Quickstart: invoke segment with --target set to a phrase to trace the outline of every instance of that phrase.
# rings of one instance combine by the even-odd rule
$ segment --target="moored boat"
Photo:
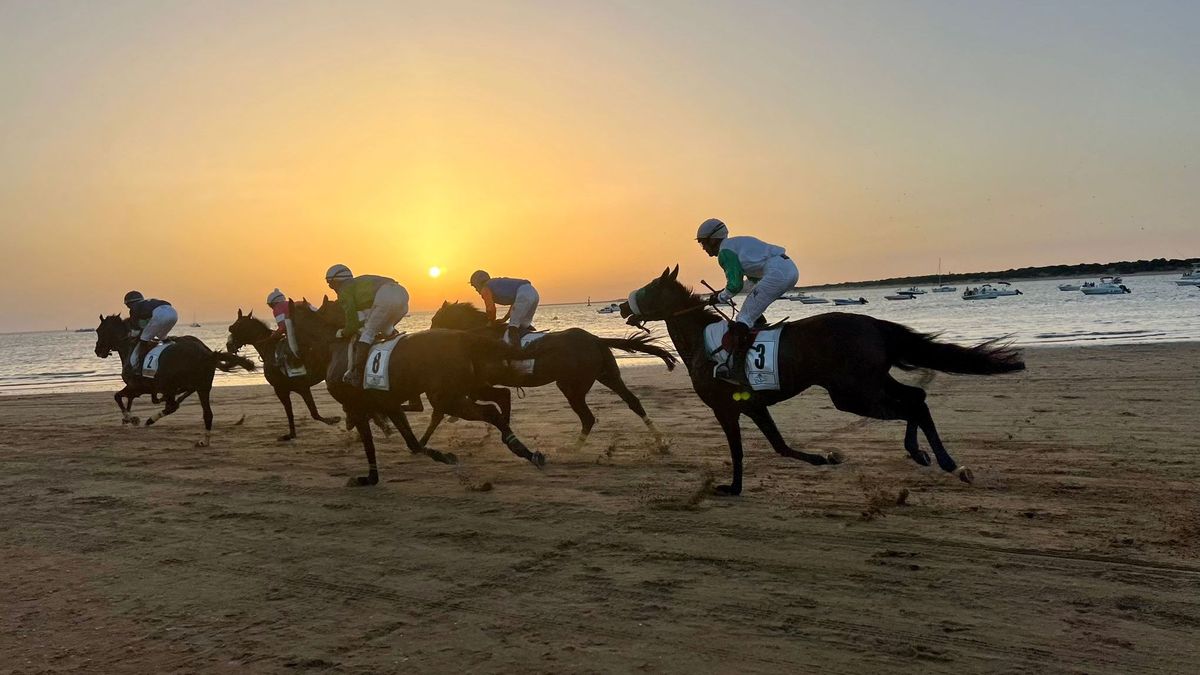
[[[1131,293],[1130,289],[1122,283],[1121,277],[1110,277],[1106,276],[1101,278],[1098,282],[1085,282],[1079,289],[1086,295],[1117,295]]]
[[[862,297],[857,299],[839,298],[833,300],[833,304],[841,306],[850,305],[863,305],[867,304],[867,300]]]

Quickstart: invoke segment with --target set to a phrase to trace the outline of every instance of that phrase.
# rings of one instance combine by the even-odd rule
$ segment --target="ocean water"
[[[959,295],[966,286],[958,284],[958,293],[929,293],[908,301],[887,301],[883,297],[897,290],[890,287],[861,287],[814,293],[821,297],[867,298],[869,304],[848,306],[812,305],[779,300],[768,310],[768,319],[799,318],[830,311],[862,313],[905,324],[922,331],[941,332],[945,339],[966,343],[1008,335],[1019,345],[1122,344],[1200,340],[1200,288],[1175,286],[1176,274],[1126,277],[1125,283],[1133,293],[1116,296],[1092,296],[1056,290],[1061,280],[1014,282],[1024,295],[964,302]],[[0,395],[80,391],[112,391],[120,387],[120,366],[116,355],[101,360],[94,355],[95,333],[56,332],[0,334]],[[597,314],[602,302],[589,307],[582,304],[545,306],[538,310],[536,326],[552,330],[578,326],[602,336],[620,337],[631,331],[618,316]],[[228,319],[207,321],[198,329],[178,324],[174,333],[195,335],[215,349],[224,346],[233,311]],[[217,386],[265,382],[260,373],[217,373]],[[416,312],[399,325],[409,331],[428,328],[432,312]],[[619,359],[646,359],[650,357],[617,353]],[[656,335],[666,336],[662,324],[651,324]],[[257,360],[256,352],[247,347],[242,353]]]

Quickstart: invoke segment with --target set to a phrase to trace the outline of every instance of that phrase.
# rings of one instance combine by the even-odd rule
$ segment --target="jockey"
[[[745,278],[749,278],[753,284],[752,290],[743,302],[736,320],[729,326],[734,349],[723,373],[719,371],[717,375],[736,384],[747,385],[745,366],[747,353],[753,342],[751,328],[762,315],[770,304],[795,287],[799,277],[798,269],[782,248],[749,236],[729,237],[726,225],[716,218],[703,221],[697,232],[697,240],[708,255],[716,257],[726,276],[726,286],[710,300],[715,303],[728,303],[735,294],[743,290]]]
[[[139,330],[139,340],[129,357],[129,365],[140,370],[142,357],[153,347],[152,342],[164,339],[177,322],[178,318],[176,310],[166,301],[155,299],[146,299],[139,291],[131,291],[124,295],[124,303],[130,312],[130,321]]]
[[[471,275],[469,283],[482,296],[489,321],[496,321],[496,305],[508,305],[509,309],[502,321],[507,320],[508,326],[502,340],[510,344],[519,345],[521,336],[529,330],[540,299],[536,290],[528,280],[508,277],[491,278],[487,271],[477,270]]]
[[[370,347],[378,336],[387,335],[394,331],[395,325],[408,314],[409,295],[406,289],[391,278],[374,275],[362,275],[355,277],[347,266],[338,264],[329,268],[326,274],[327,284],[336,292],[346,316],[346,324],[341,335],[352,337],[357,332],[359,337],[353,344],[353,355],[350,369],[343,378],[346,383],[362,388],[364,371]]]
[[[284,294],[277,287],[267,297],[266,301],[272,311],[277,327],[270,337],[286,337],[287,344],[293,357],[300,359],[300,351],[290,315],[290,304]]]

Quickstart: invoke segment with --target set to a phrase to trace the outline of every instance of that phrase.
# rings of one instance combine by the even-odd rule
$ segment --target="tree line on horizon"
[[[1101,263],[1084,263],[1072,265],[1034,266],[988,272],[941,274],[941,282],[974,282],[1037,278],[1052,278],[1061,277],[1127,275],[1139,273],[1165,273],[1190,270],[1193,265],[1200,264],[1200,258],[1178,259],[1157,258],[1150,260],[1124,261]],[[896,277],[867,281],[845,282],[815,286],[805,286],[806,289],[833,288],[852,286],[898,284],[909,285],[938,283],[938,274]]]

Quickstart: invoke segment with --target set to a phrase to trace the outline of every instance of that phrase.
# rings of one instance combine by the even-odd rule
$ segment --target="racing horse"
[[[137,419],[129,416],[129,409],[121,404],[121,397],[127,397],[131,408],[133,398],[143,393],[149,393],[162,399],[165,404],[164,409],[146,419],[145,426],[149,426],[178,409],[182,401],[195,392],[202,408],[205,431],[202,439],[196,443],[196,447],[208,447],[210,440],[213,418],[210,397],[215,370],[229,372],[239,367],[249,371],[255,370],[255,364],[248,359],[221,351],[213,351],[195,336],[182,336],[170,339],[170,344],[161,354],[156,372],[151,379],[136,373],[127,365],[138,338],[129,321],[118,315],[101,316],[97,332],[95,352],[98,357],[107,358],[114,351],[118,352],[122,365],[122,376],[126,386],[114,396],[124,416],[124,423],[137,423]]]
[[[665,449],[665,441],[638,399],[624,383],[612,349],[649,354],[663,360],[668,370],[673,370],[677,362],[675,355],[655,343],[648,335],[636,335],[623,338],[602,338],[578,327],[547,333],[536,341],[537,353],[530,372],[526,373],[510,367],[498,367],[491,375],[496,384],[511,387],[539,387],[554,382],[582,423],[576,445],[577,449],[583,446],[597,420],[587,404],[586,396],[597,381],[615,393],[643,422],[653,435],[658,446]],[[503,322],[491,322],[485,313],[470,303],[444,302],[432,319],[431,327],[473,331],[499,338],[506,331]],[[442,418],[435,411],[423,441],[427,441]]]
[[[417,439],[405,415],[406,403],[425,393],[436,413],[453,415],[463,419],[484,421],[499,429],[504,443],[511,452],[540,468],[546,463],[542,452],[530,451],[513,432],[505,416],[493,405],[476,403],[480,393],[491,387],[484,375],[487,365],[526,357],[520,349],[496,340],[459,331],[428,330],[406,335],[392,350],[387,361],[388,390],[361,389],[342,380],[348,368],[347,339],[334,336],[344,324],[344,313],[336,303],[326,298],[317,312],[291,312],[293,324],[302,343],[325,339],[331,346],[331,358],[325,379],[328,391],[343,407],[349,425],[357,429],[361,438],[368,465],[368,475],[351,477],[349,486],[372,486],[380,482],[372,431],[368,423],[372,415],[381,414],[390,419],[400,432],[411,452],[427,455],[437,461],[453,464],[457,461],[454,455],[427,448]]]
[[[254,317],[253,310],[246,315],[238,308],[237,318],[228,328],[229,334],[226,344],[227,351],[235,354],[244,346],[249,345],[255,349],[264,365],[263,369],[264,375],[285,410],[288,424],[288,432],[277,439],[286,442],[297,437],[291,396],[292,392],[299,394],[313,419],[328,425],[334,425],[341,421],[339,416],[327,417],[320,416],[310,388],[324,380],[330,359],[330,344],[320,340],[312,344],[299,344],[299,362],[303,365],[304,373],[296,376],[289,375],[287,367],[277,355],[279,347],[287,344],[282,336],[275,336],[271,328],[261,320]],[[317,311],[306,300],[295,304],[295,311]]]
[[[973,472],[956,462],[942,444],[921,388],[901,383],[890,376],[892,366],[905,370],[925,368],[956,374],[991,375],[1023,370],[1025,366],[1017,351],[995,339],[969,347],[938,341],[934,335],[917,332],[903,325],[856,314],[830,312],[783,324],[778,346],[779,390],[743,392],[742,388],[713,376],[713,362],[703,339],[707,326],[724,319],[710,308],[710,299],[697,295],[678,281],[678,264],[630,295],[630,299],[619,305],[621,316],[637,327],[648,321],[664,321],[675,347],[687,367],[696,393],[715,415],[726,436],[733,465],[732,483],[716,487],[718,494],[737,495],[742,491],[743,457],[740,418],[743,414],[753,420],[779,455],[818,465],[841,463],[840,453],[815,454],[792,449],[784,440],[767,408],[816,385],[825,388],[837,409],[870,418],[907,421],[903,445],[911,459],[921,466],[931,465],[930,455],[918,446],[917,430],[923,431],[940,468],[970,484]]]

